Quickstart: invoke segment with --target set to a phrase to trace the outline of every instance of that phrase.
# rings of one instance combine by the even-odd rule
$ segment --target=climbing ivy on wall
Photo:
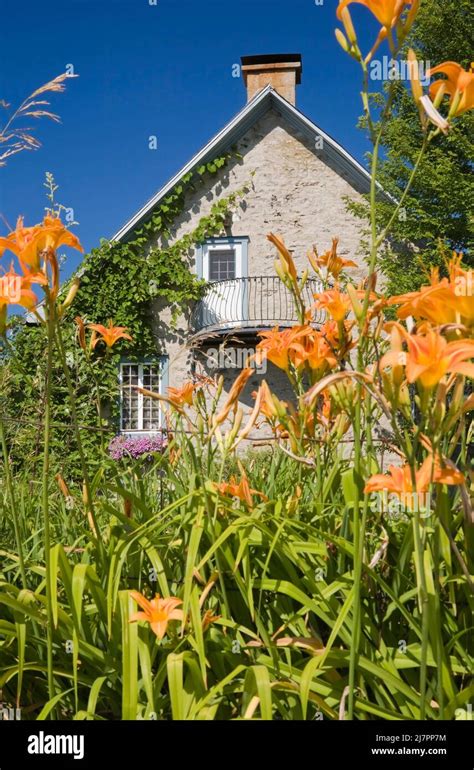
[[[118,363],[125,353],[129,359],[160,354],[159,339],[154,339],[152,325],[152,299],[164,297],[175,318],[201,295],[204,282],[189,270],[189,254],[196,244],[222,233],[229,215],[247,191],[246,187],[217,200],[212,206],[209,214],[201,218],[196,228],[177,240],[173,240],[173,226],[185,208],[189,194],[203,186],[224,167],[232,156],[226,154],[184,176],[171,192],[154,209],[150,217],[134,231],[131,238],[122,242],[101,241],[101,245],[86,255],[77,274],[81,280],[80,289],[68,313],[64,329],[69,366],[76,389],[83,437],[91,460],[97,455],[100,435],[94,389],[97,384],[102,404],[107,406],[110,419],[102,422],[108,441],[118,427]],[[45,365],[45,335],[42,327],[27,327],[21,318],[13,326],[10,345],[6,354],[1,376],[0,407],[7,419],[12,447],[12,457],[20,465],[27,459],[37,460],[41,448],[34,443],[43,415],[42,393],[44,389]],[[64,383],[58,361],[53,373],[54,410],[53,459],[61,473],[80,476],[78,458],[71,429]],[[91,374],[77,341],[73,319],[79,315],[88,323],[105,323],[111,318],[116,325],[127,326],[134,341],[131,347],[121,340],[108,356],[98,348],[92,359],[94,388],[91,382]]]
[[[156,349],[150,322],[151,298],[166,297],[167,305],[173,308],[175,317],[191,302],[199,298],[203,283],[189,269],[189,253],[196,244],[221,233],[229,213],[245,193],[244,188],[216,201],[207,216],[202,217],[194,230],[173,243],[173,225],[184,209],[188,194],[226,164],[230,156],[223,156],[187,174],[155,209],[149,219],[134,232],[132,239],[124,242],[104,241],[85,258],[82,266],[81,287],[72,309],[74,313],[83,316],[87,321],[102,322],[111,317],[119,325],[127,326],[135,341],[132,352],[138,356]]]

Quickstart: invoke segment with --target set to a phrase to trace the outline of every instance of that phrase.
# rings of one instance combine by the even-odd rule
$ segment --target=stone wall
[[[196,227],[201,217],[206,216],[215,201],[250,182],[250,190],[242,202],[226,232],[230,236],[245,236],[249,237],[248,256],[249,275],[274,275],[275,248],[265,238],[270,231],[282,235],[288,247],[293,253],[298,270],[302,272],[307,266],[306,252],[316,243],[320,253],[328,249],[334,236],[340,237],[339,255],[361,262],[358,253],[361,237],[361,223],[347,212],[344,198],[359,199],[359,193],[325,161],[324,151],[311,146],[306,138],[285,122],[273,108],[241,139],[236,148],[242,159],[233,160],[214,177],[212,187],[193,191],[185,212],[176,222],[173,237],[177,239]],[[174,328],[170,323],[170,312],[162,300],[155,302],[154,327],[159,349],[169,356],[169,384],[178,387],[191,378],[195,362],[188,326],[189,317],[181,317]],[[248,391],[256,386],[256,380],[245,392],[241,406],[248,412],[251,405]],[[357,281],[365,272],[362,265],[351,273]],[[195,270],[195,253],[189,255],[190,270]],[[226,390],[231,385],[233,377],[227,375]],[[272,377],[269,371],[267,378],[272,387]]]

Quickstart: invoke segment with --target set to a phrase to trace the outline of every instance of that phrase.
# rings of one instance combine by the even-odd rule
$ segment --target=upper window
[[[217,281],[233,279],[236,277],[236,253],[235,248],[229,247],[225,249],[221,248],[215,249],[211,249],[209,253],[209,281]]]
[[[227,281],[248,277],[248,237],[223,237],[210,239],[198,248],[197,265],[198,277],[210,282]]]
[[[147,431],[151,432],[159,430],[162,426],[162,409],[159,401],[145,396],[136,389],[141,388],[164,395],[166,374],[168,363],[168,358],[164,357],[156,362],[132,363],[120,363],[121,432],[138,431]]]

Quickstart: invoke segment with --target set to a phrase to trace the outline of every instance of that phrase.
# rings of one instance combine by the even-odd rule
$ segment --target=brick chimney
[[[302,60],[300,54],[264,54],[266,55],[246,56],[241,57],[242,72],[249,102],[261,89],[270,85],[291,104],[296,105],[296,85],[300,85],[302,72]]]

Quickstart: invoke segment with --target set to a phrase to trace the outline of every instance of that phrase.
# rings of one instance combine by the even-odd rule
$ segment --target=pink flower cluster
[[[141,459],[145,456],[151,458],[154,453],[161,453],[165,449],[167,442],[163,434],[160,433],[152,436],[134,436],[118,435],[111,441],[108,448],[109,454],[113,460],[119,460],[123,458]]]

